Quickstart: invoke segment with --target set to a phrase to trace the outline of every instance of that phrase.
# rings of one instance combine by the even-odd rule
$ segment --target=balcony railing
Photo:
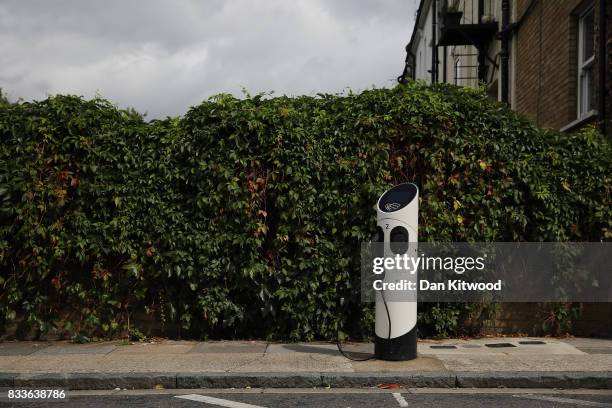
[[[498,30],[497,16],[498,12],[497,8],[498,0],[444,0],[439,14],[440,28],[440,38],[438,45],[442,46],[453,45],[472,45],[479,46],[492,40],[495,34]]]

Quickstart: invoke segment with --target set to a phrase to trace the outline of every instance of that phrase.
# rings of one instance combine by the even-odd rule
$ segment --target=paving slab
[[[574,346],[575,347],[601,347],[612,348],[612,339],[596,338],[591,338],[570,337],[566,338],[556,340],[556,341],[560,341]]]
[[[197,342],[174,342],[170,343],[164,342],[162,343],[136,343],[118,346],[114,349],[112,354],[183,354],[189,352],[197,346]]]
[[[24,355],[28,355],[36,352],[50,346],[50,343],[46,342],[16,341],[9,341],[5,342],[0,342],[0,356]]]
[[[578,347],[576,348],[583,352],[589,354],[612,354],[612,348],[606,347]]]
[[[318,343],[314,342],[312,343],[278,343],[276,344],[272,343],[268,345],[266,353],[284,353],[288,354],[293,353],[321,354],[326,355],[340,355],[336,344],[330,343]]]
[[[518,345],[517,347],[497,349],[499,352],[510,355],[523,354],[533,354],[540,355],[544,354],[549,356],[558,355],[584,355],[584,352],[568,344],[562,343],[548,343],[543,345],[534,345],[530,344],[526,345]]]
[[[419,342],[418,347],[418,353],[425,355],[488,355],[492,356],[502,354],[534,354],[557,355],[582,355],[586,353],[570,344],[561,341],[545,339],[529,338],[505,338],[485,338],[479,339],[455,341],[423,342]],[[456,348],[446,348],[446,346],[453,346]],[[509,347],[501,347],[499,346],[509,345]]]
[[[193,353],[259,353],[263,354],[267,350],[268,343],[261,341],[214,341],[212,342],[199,342],[188,352]]]
[[[458,355],[496,355],[501,351],[494,349],[488,348],[481,345],[469,345],[470,347],[465,347],[469,344],[445,344],[417,344],[417,352],[419,355],[430,356],[435,356],[443,354]],[[457,348],[435,348],[440,346],[445,347],[453,346]]]
[[[12,356],[0,357],[0,373],[55,373],[59,372],[70,373],[119,373],[142,372],[226,372],[247,364],[263,356],[259,353],[255,354],[240,353],[196,354],[187,353],[177,354],[116,354],[112,353],[108,355],[80,355],[76,354],[28,356]]]
[[[98,343],[76,344],[68,342],[55,342],[48,347],[44,347],[32,354],[37,356],[48,355],[84,354],[95,354],[104,355],[113,351],[118,346],[114,343]]]
[[[573,346],[579,350],[588,354],[612,354],[612,339],[586,338],[570,338],[562,340],[566,343]]]
[[[584,353],[580,355],[557,355],[519,354],[511,355],[505,354],[493,355],[476,355],[472,356],[466,355],[457,355],[441,354],[437,356],[447,369],[453,371],[486,372],[509,371],[582,371],[586,372],[605,371],[612,371],[612,355],[591,355]]]

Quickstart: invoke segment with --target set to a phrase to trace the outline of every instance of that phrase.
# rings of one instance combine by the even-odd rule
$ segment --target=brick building
[[[564,130],[575,130],[587,124],[598,122],[609,136],[612,132],[611,114],[612,100],[611,72],[612,38],[609,28],[612,24],[612,0],[421,0],[411,40],[407,47],[405,68],[399,80],[419,79],[431,82],[446,82],[464,86],[477,86],[484,82],[491,97],[509,104],[512,108],[529,116],[540,126]]]

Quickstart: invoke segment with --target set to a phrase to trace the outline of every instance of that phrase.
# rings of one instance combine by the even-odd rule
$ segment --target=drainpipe
[[[502,0],[502,36],[500,57],[501,83],[501,101],[507,104],[509,101],[509,53],[508,49],[509,47],[509,38],[511,31],[508,29],[510,17],[510,0]]]
[[[443,78],[442,82],[445,83],[447,82],[447,48],[445,45],[443,48]]]
[[[606,24],[607,26],[606,4],[607,0],[599,0],[599,81],[599,120],[601,124],[601,132],[606,135],[607,120],[606,111],[606,99],[608,95],[606,88],[607,78],[607,60],[606,56],[607,52],[606,46],[607,38],[607,33]]]
[[[483,44],[482,43],[477,46],[478,54],[478,78],[479,82],[486,82],[486,61],[487,47]]]
[[[416,59],[415,54],[411,50],[411,42],[406,47],[406,55],[403,72],[397,79],[398,82],[403,84],[407,82],[408,79],[407,74],[410,67],[410,79],[415,80]]]
[[[437,0],[433,0],[432,5],[432,59],[431,80],[432,85],[437,82],[437,68],[438,63],[437,42]]]

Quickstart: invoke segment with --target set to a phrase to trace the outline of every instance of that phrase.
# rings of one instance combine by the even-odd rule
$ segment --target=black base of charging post
[[[402,336],[390,339],[377,336],[375,338],[375,357],[380,360],[397,361],[403,361],[415,359],[417,356],[417,329],[416,326],[411,330]]]

